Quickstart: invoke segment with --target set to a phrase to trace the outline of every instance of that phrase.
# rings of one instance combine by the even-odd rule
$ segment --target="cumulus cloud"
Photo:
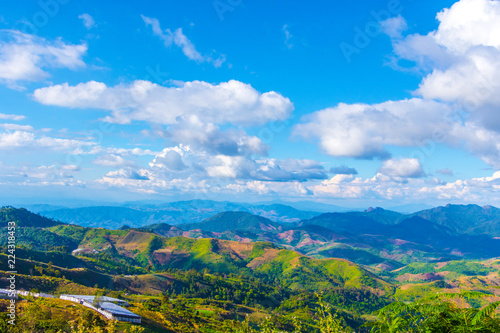
[[[426,142],[443,143],[458,149],[466,149],[496,168],[500,168],[500,119],[498,113],[500,99],[500,2],[487,0],[461,0],[438,14],[439,25],[437,29],[426,34],[410,34],[403,36],[407,29],[406,21],[400,16],[381,22],[381,29],[391,37],[394,50],[393,64],[400,69],[399,60],[413,62],[414,69],[423,73],[424,77],[414,93],[418,98],[374,104],[342,104],[308,115],[294,130],[295,135],[318,140],[320,146],[327,154],[338,157],[344,156],[359,158],[389,158],[387,146],[420,147]]]
[[[471,120],[496,131],[500,131],[500,121],[496,111],[500,103],[500,2],[487,0],[462,0],[457,2],[452,6],[438,13],[437,18],[440,23],[438,29],[430,32],[426,35],[412,34],[405,37],[391,35],[393,39],[395,61],[401,59],[413,61],[419,69],[430,72],[424,78],[415,93],[427,99],[435,99],[456,104],[457,108],[464,109],[471,113]]]
[[[212,154],[219,154],[231,156],[240,155],[267,155],[267,146],[263,144],[261,140],[254,136],[249,136],[241,130],[237,131],[235,130],[221,131],[219,127],[212,123],[205,124],[200,121],[199,117],[195,115],[178,118],[178,122],[172,126],[167,135],[171,137],[176,143],[180,143],[187,145],[196,150],[200,150]]]
[[[108,87],[103,83],[91,81],[70,87],[67,83],[38,89],[34,91],[34,98],[42,104],[62,106],[76,108],[94,108],[108,110],[112,113],[106,120],[111,122],[122,123],[128,123],[133,120],[147,121],[159,124],[174,124],[178,117],[195,115],[203,123],[250,125],[261,125],[273,120],[282,120],[287,118],[294,108],[290,100],[275,92],[260,93],[249,85],[234,80],[216,85],[201,81],[186,82],[174,87],[164,87],[148,81],[135,81],[128,85],[119,85],[112,87]]]
[[[178,146],[165,148],[163,151],[156,155],[152,162],[149,163],[150,167],[160,169],[166,169],[172,171],[180,171],[188,168],[184,162],[183,158],[191,156],[193,154],[189,146],[180,145]]]
[[[288,159],[282,160],[266,158],[255,159],[247,155],[212,155],[205,152],[195,152],[189,146],[179,145],[179,146],[166,148],[159,154],[149,164],[151,171],[154,175],[150,178],[162,179],[179,178],[195,178],[204,179],[208,178],[228,180],[257,180],[274,182],[303,181],[319,179],[323,180],[327,178],[326,172],[322,166],[317,162],[312,160],[306,160]]]
[[[484,177],[468,179],[463,180],[459,179],[454,182],[446,183],[431,187],[425,186],[419,190],[420,193],[429,197],[435,197],[444,200],[451,200],[453,199],[468,202],[479,202],[477,201],[490,202],[493,200],[498,200],[497,194],[500,189],[500,171],[496,171],[491,177]]]
[[[87,29],[90,29],[96,26],[95,22],[92,16],[86,13],[84,13],[78,16],[78,18],[82,20],[84,25]]]
[[[295,126],[293,134],[307,138],[318,139],[321,148],[329,155],[339,157],[343,156],[361,158],[387,158],[389,154],[385,147],[389,145],[410,147],[423,145],[426,141],[437,133],[443,133],[449,126],[445,116],[452,110],[448,106],[438,102],[414,98],[409,100],[391,101],[373,105],[363,104],[356,104],[350,105],[342,103],[335,107],[319,111],[305,117],[303,123]]]
[[[172,32],[170,29],[162,30],[158,19],[147,17],[141,14],[141,17],[146,25],[151,27],[153,34],[161,39],[166,47],[169,47],[174,44],[178,47],[182,49],[182,51],[187,58],[198,63],[209,63],[218,68],[224,63],[226,59],[224,55],[221,55],[215,58],[209,55],[203,55],[197,51],[195,45],[184,35],[182,28],[178,28]]]
[[[87,50],[87,44],[74,45],[72,44],[67,44],[60,39],[53,41],[49,41],[43,38],[13,30],[0,30],[0,81],[5,83],[12,88],[20,88],[17,81],[39,81],[45,79],[51,75],[45,70],[53,68],[67,68],[72,70],[84,67],[86,66],[82,59]]]
[[[218,178],[249,179],[255,180],[281,182],[298,181],[303,181],[327,178],[324,168],[314,161],[289,159],[283,160],[269,159],[253,160],[240,156],[230,156],[218,155],[206,169],[208,176]]]
[[[419,160],[415,158],[404,158],[400,159],[391,159],[384,161],[382,166],[379,170],[378,169],[379,173],[393,177],[416,178],[424,177],[425,173]]]
[[[126,179],[127,179],[144,181],[142,180],[149,180],[149,178],[145,176],[140,174],[136,171],[130,168],[121,168],[121,169],[107,173],[104,178]]]

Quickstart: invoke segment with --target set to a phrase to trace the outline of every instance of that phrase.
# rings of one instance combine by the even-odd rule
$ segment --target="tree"
[[[464,332],[476,332],[487,333],[500,332],[500,319],[493,317],[494,312],[500,305],[500,301],[494,302],[487,305],[480,309],[459,307],[450,301],[453,299],[461,299],[465,302],[468,299],[489,297],[490,295],[477,292],[463,292],[461,293],[446,293],[430,296],[414,302],[409,303],[397,301],[391,304],[378,311],[377,320],[366,324],[366,326],[372,327],[370,332],[407,332],[411,333],[418,332],[441,332],[445,333]]]
[[[102,295],[96,295],[94,298],[93,303],[92,303],[94,307],[99,309],[101,306],[101,304],[103,301]]]
[[[331,306],[323,302],[322,298],[323,298],[322,294],[316,294],[319,299],[319,308],[316,313],[318,319],[319,329],[321,333],[349,333],[353,331],[346,325],[345,320],[336,313],[332,314],[331,310]]]

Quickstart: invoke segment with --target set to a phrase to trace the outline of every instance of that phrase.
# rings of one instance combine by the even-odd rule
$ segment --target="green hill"
[[[0,208],[0,226],[2,227],[7,226],[7,222],[16,222],[18,227],[29,227],[44,228],[62,224],[62,223],[42,216],[31,212],[23,208],[18,209],[8,206]]]

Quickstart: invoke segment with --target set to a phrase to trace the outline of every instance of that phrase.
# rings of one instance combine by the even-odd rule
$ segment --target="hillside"
[[[196,238],[214,238],[244,242],[264,241],[274,243],[316,258],[339,257],[364,265],[380,265],[394,268],[415,261],[425,261],[466,258],[483,259],[500,255],[500,241],[485,235],[465,235],[417,216],[408,216],[376,208],[362,212],[332,213],[322,214],[314,218],[296,223],[278,224],[262,217],[245,212],[226,212],[217,214],[200,223],[180,225],[176,227],[160,224],[146,227],[151,231],[161,236],[182,236]]]
[[[266,218],[245,212],[224,212],[215,215],[199,223],[193,224],[183,224],[178,226],[185,230],[200,229],[205,231],[220,232],[236,230],[242,230],[251,231],[249,230],[269,231],[282,230],[283,226]]]
[[[500,237],[500,209],[492,206],[486,206],[482,207],[477,205],[449,205],[434,208],[418,212],[411,216],[418,216],[454,230],[460,233],[477,235],[480,234],[487,234],[494,237]]]
[[[104,253],[108,253],[118,258],[127,258],[138,265],[151,265],[156,269],[177,269],[186,270],[195,269],[199,271],[205,269],[215,272],[227,274],[242,274],[250,276],[264,276],[270,279],[279,278],[288,288],[305,288],[313,290],[318,290],[340,286],[361,288],[368,287],[387,289],[388,285],[361,268],[345,260],[329,259],[319,260],[306,257],[299,253],[281,248],[269,243],[246,243],[208,238],[198,239],[179,237],[164,238],[151,233],[132,230],[113,231],[102,229],[91,229],[79,245],[83,253],[90,253],[94,250]]]
[[[313,309],[317,306],[315,292],[322,291],[326,300],[335,306],[349,324],[358,327],[365,321],[358,315],[366,311],[370,312],[387,304],[394,287],[363,268],[347,260],[331,259],[314,259],[267,242],[250,242],[246,243],[212,238],[163,237],[151,232],[187,232],[165,224],[150,225],[148,229],[130,229],[114,230],[58,224],[45,228],[23,227],[28,221],[21,221],[18,232],[24,235],[30,230],[37,229],[46,242],[36,243],[36,236],[26,238],[26,246],[17,250],[18,270],[16,276],[17,286],[23,290],[37,289],[42,292],[54,294],[69,293],[95,294],[104,292],[108,295],[124,297],[134,304],[129,308],[144,317],[146,332],[185,332],[190,327],[216,327],[220,321],[237,318],[236,324],[251,313],[253,326],[273,309],[286,312],[286,318],[297,313],[304,321],[304,325],[314,325],[311,311],[304,311],[302,304],[307,304]],[[198,311],[215,311],[226,314],[222,317],[190,316],[176,308],[160,308],[166,295],[179,295],[170,302],[181,302],[184,309],[194,308]],[[6,267],[8,257],[2,254],[0,258],[0,266]],[[56,301],[53,306],[51,302],[40,303],[52,309],[57,308]],[[49,318],[47,322],[62,328],[63,322],[55,322]],[[21,316],[20,325],[28,325],[27,317]],[[268,220],[259,216],[255,227]],[[243,224],[253,216],[240,216]],[[5,284],[7,275],[2,272],[0,281]],[[166,321],[157,316],[160,312],[170,320]],[[64,317],[64,310],[52,310]],[[60,245],[65,243],[72,245],[64,247]],[[27,301],[36,304],[37,300]]]
[[[27,227],[44,228],[48,227],[62,224],[62,223],[49,218],[44,217],[38,214],[35,214],[23,208],[18,209],[11,207],[2,207],[0,210],[0,226],[7,226],[7,223],[12,221],[16,222],[17,226],[22,227]]]

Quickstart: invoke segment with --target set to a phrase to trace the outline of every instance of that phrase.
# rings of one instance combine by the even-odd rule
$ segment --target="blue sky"
[[[408,203],[440,204],[450,202],[500,205],[500,123],[498,115],[500,104],[500,2],[477,0],[419,2],[409,0],[329,2],[314,5],[287,1],[263,2],[246,0],[113,2],[49,0],[18,6],[11,2],[1,4],[0,25],[0,188],[2,201],[54,202],[62,198],[99,201],[203,199],[247,201],[284,200],[311,200],[353,207],[375,205],[388,207]]]

